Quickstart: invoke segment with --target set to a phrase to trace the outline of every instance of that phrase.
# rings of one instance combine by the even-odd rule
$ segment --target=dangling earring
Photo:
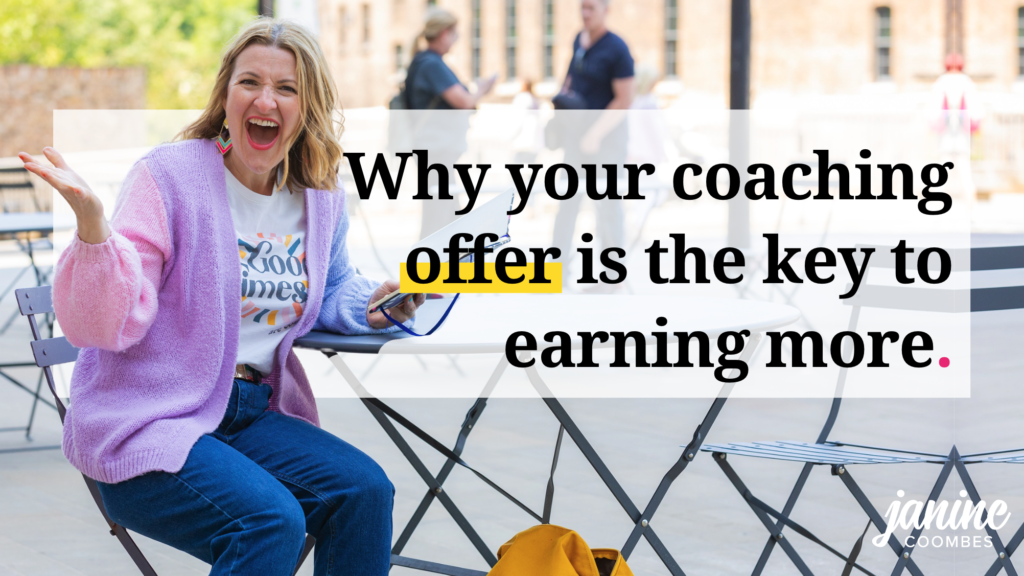
[[[228,124],[225,117],[222,130],[216,141],[219,150],[222,155],[226,154],[232,148],[232,142],[228,128]]]

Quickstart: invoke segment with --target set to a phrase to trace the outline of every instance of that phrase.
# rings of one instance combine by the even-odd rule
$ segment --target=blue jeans
[[[121,526],[183,551],[212,565],[211,575],[292,575],[308,534],[315,536],[314,573],[318,576],[383,576],[389,572],[394,488],[383,471],[369,456],[329,433],[300,420],[267,410],[271,387],[235,379],[227,411],[217,431],[201,437],[191,450],[183,468],[175,474],[155,471],[115,484],[98,483],[108,515]]]

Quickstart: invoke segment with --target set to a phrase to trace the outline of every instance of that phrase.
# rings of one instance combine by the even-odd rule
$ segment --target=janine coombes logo
[[[902,544],[907,547],[927,548],[975,548],[992,546],[992,538],[986,535],[944,534],[938,535],[926,533],[935,530],[944,531],[983,530],[987,528],[998,530],[1004,526],[1011,516],[1006,503],[1002,500],[994,500],[989,507],[983,499],[975,505],[969,498],[966,489],[958,492],[962,500],[938,500],[925,503],[917,500],[893,500],[884,515],[887,523],[885,532],[873,538],[872,543],[877,547],[885,546],[896,529],[912,530],[921,529],[920,535],[916,538],[911,534],[903,539]],[[905,495],[904,490],[898,490],[897,497],[902,499]]]

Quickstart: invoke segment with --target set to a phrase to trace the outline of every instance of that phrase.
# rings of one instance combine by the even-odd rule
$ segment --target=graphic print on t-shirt
[[[267,333],[273,333],[289,328],[301,316],[307,297],[308,283],[303,234],[280,235],[271,233],[258,233],[249,235],[240,235],[238,241],[242,278],[241,287],[242,305],[241,312],[243,324],[250,322],[277,328]]]

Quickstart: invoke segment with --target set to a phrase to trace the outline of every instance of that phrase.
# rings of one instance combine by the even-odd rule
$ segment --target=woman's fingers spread
[[[41,177],[43,177],[42,173],[41,173],[43,169],[40,165],[30,161],[26,161],[24,165],[25,169]]]
[[[48,175],[47,181],[51,183],[56,188],[63,188],[77,195],[83,195],[84,190],[82,186],[66,172],[62,170],[47,169],[46,172]]]
[[[42,174],[45,180],[55,188],[62,192],[67,191],[71,191],[74,187],[61,173],[50,169],[44,169]]]
[[[47,159],[56,167],[64,169],[69,169],[61,154],[55,149],[51,147],[44,147],[43,152]]]
[[[66,187],[65,183],[55,174],[49,169],[40,167],[38,172],[35,172],[49,184],[59,191]]]

